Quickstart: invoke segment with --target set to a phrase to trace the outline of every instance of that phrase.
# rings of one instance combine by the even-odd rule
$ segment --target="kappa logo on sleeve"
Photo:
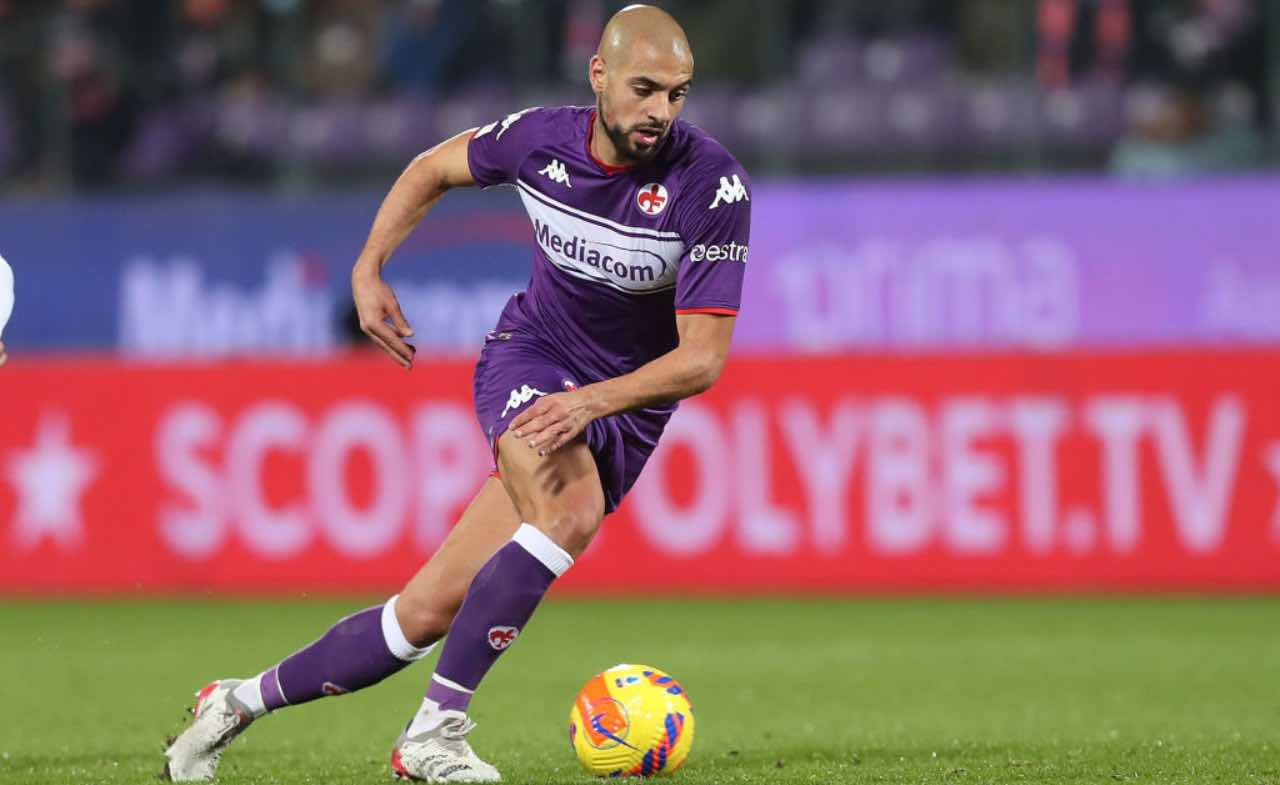
[[[516,122],[524,115],[541,107],[534,106],[508,115],[503,120],[488,124],[482,127],[475,133],[474,138],[480,138],[491,132],[500,125],[498,132],[494,137],[495,141],[500,140],[502,135]]]
[[[747,190],[736,173],[731,177],[720,177],[720,184],[713,201],[709,206],[709,210],[717,209],[722,204],[731,204],[744,200],[749,202],[750,200]]]

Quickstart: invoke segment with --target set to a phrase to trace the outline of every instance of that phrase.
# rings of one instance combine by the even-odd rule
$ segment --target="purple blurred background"
[[[1277,233],[1280,78],[1280,0],[675,0],[661,3],[688,29],[699,67],[685,117],[713,132],[749,167],[755,183],[755,225],[738,348],[769,352],[956,348],[1058,350],[1094,346],[1272,343],[1280,340],[1280,237]],[[352,323],[345,277],[383,192],[407,161],[442,138],[529,105],[590,102],[584,73],[604,21],[625,2],[570,0],[0,0],[0,251],[18,270],[19,306],[6,337],[12,351],[112,351],[148,357],[324,353],[361,339]],[[427,352],[470,354],[507,295],[526,280],[531,242],[519,205],[509,194],[451,194],[389,267]]]

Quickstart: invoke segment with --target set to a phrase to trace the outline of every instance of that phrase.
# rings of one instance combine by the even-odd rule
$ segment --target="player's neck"
[[[610,138],[597,111],[593,113],[591,132],[588,147],[590,153],[597,163],[611,171],[616,171],[630,168],[636,164],[634,160],[623,158]]]

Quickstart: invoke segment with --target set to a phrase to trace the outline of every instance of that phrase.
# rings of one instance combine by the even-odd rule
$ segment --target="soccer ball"
[[[614,776],[646,776],[671,773],[684,763],[692,746],[694,734],[694,717],[688,696],[679,682],[664,672],[649,666],[621,664],[596,675],[585,684],[576,697],[569,717],[569,739],[583,767],[592,774]]]

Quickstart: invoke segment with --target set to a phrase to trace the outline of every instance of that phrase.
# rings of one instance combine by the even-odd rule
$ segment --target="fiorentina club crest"
[[[664,210],[669,199],[667,189],[659,183],[651,183],[640,189],[637,193],[637,206],[645,215],[656,216]]]
[[[518,628],[509,626],[494,626],[488,632],[488,641],[492,648],[496,650],[501,651],[508,647],[515,639],[519,632]]]

